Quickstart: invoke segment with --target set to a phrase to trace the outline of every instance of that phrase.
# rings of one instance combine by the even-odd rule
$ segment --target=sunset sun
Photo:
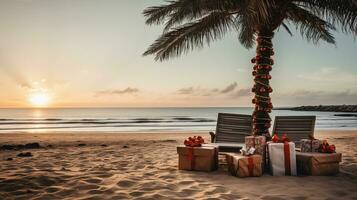
[[[47,93],[43,92],[36,92],[38,93],[34,93],[29,96],[29,102],[30,102],[32,106],[39,107],[43,107],[48,106],[48,105],[50,101],[50,97]]]

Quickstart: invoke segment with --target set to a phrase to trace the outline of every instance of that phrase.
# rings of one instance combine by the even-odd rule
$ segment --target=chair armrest
[[[211,137],[211,143],[214,143],[215,139],[216,136],[214,132],[209,132],[209,133]]]

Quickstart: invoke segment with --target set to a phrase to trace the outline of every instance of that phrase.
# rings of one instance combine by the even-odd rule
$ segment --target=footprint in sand
[[[122,180],[118,182],[117,185],[121,187],[131,187],[136,184],[135,182],[128,180]]]
[[[104,191],[96,189],[92,190],[91,190],[86,193],[90,194],[94,194],[92,195],[99,194],[103,194],[104,192]]]
[[[94,184],[98,184],[102,182],[103,180],[99,178],[89,178],[91,179],[87,179],[83,181]]]
[[[177,184],[186,186],[188,185],[191,185],[195,183],[195,181],[185,180],[187,181],[181,181]]]
[[[98,185],[92,184],[81,184],[75,187],[76,190],[87,190],[98,189],[99,187]]]
[[[136,191],[132,192],[130,192],[129,195],[135,197],[139,197],[145,194],[144,192]]]
[[[54,193],[62,189],[58,187],[48,187],[50,188],[46,188],[46,192],[50,193]]]

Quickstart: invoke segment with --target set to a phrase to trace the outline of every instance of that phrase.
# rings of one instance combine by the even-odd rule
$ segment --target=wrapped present
[[[342,156],[340,153],[332,153],[328,154],[324,153],[300,152],[297,152],[296,155],[297,167],[297,171],[299,175],[308,175],[319,176],[334,175],[338,173],[339,173],[339,162],[341,162]]]
[[[182,145],[178,146],[177,145],[177,150],[179,157],[178,169],[183,170],[205,171],[213,171],[217,169],[218,167],[218,152],[217,148],[212,146],[202,147],[189,147]]]
[[[296,166],[296,161],[295,144],[292,142],[268,142],[267,144],[268,148],[269,164],[270,170],[273,176],[280,176],[289,175],[293,176],[297,175]]]
[[[262,167],[264,170],[266,155],[266,137],[264,136],[246,136],[245,139],[245,145],[247,150],[254,148],[254,154],[258,154],[262,156]]]
[[[262,163],[262,156],[260,155],[256,155],[244,156],[240,154],[234,153],[228,153],[227,152],[226,157],[228,168],[228,170],[232,175],[240,177],[257,177],[262,176],[262,172],[263,172],[261,167]]]
[[[245,144],[247,149],[251,148],[252,146],[255,150],[255,154],[264,155],[265,155],[266,144],[266,140],[265,136],[246,136],[245,139]]]
[[[300,139],[301,151],[302,152],[318,152],[321,142],[320,140],[314,139],[302,139],[301,141]]]

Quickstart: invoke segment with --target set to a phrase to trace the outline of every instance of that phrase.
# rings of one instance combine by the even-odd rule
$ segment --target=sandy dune
[[[34,157],[22,158],[15,156],[22,151],[0,151],[0,199],[266,199],[291,199],[295,200],[314,199],[357,199],[357,133],[348,131],[342,132],[332,132],[316,133],[319,138],[329,138],[330,142],[336,144],[339,151],[343,153],[342,173],[333,177],[274,177],[267,174],[259,178],[239,178],[230,176],[225,170],[226,166],[222,165],[218,171],[210,173],[201,172],[181,171],[177,170],[177,157],[175,145],[182,143],[183,139],[192,134],[142,133],[113,134],[85,133],[72,134],[68,133],[40,134],[0,134],[0,145],[7,144],[22,144],[32,142],[39,142],[44,148],[33,150],[24,150],[23,152],[30,151]],[[208,138],[208,134],[201,134]],[[14,158],[9,162],[7,158]],[[77,144],[86,144],[81,146]]]

